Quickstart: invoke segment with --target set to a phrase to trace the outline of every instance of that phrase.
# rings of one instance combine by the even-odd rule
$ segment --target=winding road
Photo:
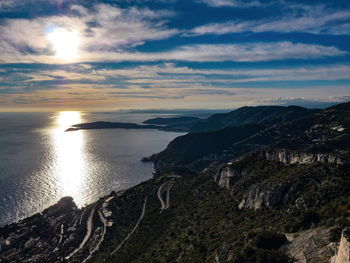
[[[88,220],[87,219],[87,224],[86,229],[87,227],[87,232],[83,240],[77,249],[76,249],[69,255],[64,259],[69,259],[80,250],[83,248],[89,239],[91,235],[93,226],[93,218],[95,211],[96,206],[95,204],[91,210]]]
[[[146,208],[147,200],[148,196],[146,196],[144,200],[144,202],[141,214],[136,224],[132,230],[118,246],[117,248],[112,251],[110,255],[112,255],[116,253],[124,244],[136,230],[138,227],[140,223],[144,216]]]
[[[162,197],[162,189],[167,182],[166,182],[161,185],[160,186],[158,189],[157,195],[159,200],[161,204],[161,210],[164,210],[165,208],[165,203]]]
[[[101,244],[104,239],[105,233],[106,235],[106,230],[107,222],[103,215],[102,215],[101,211],[98,211],[98,212],[100,219],[104,226],[103,227],[103,231],[100,239],[97,244],[94,248],[95,249],[91,250],[87,258],[86,258],[81,262],[83,263],[87,262],[92,256],[94,252],[98,251]]]
[[[166,200],[166,204],[164,209],[168,209],[170,205],[170,191],[174,183],[172,182],[171,181],[168,185],[167,189]]]
[[[168,209],[170,205],[170,190],[172,187],[174,183],[172,180],[171,180],[164,183],[158,188],[157,195],[159,200],[161,204],[161,211]],[[169,184],[167,185],[166,194],[166,200],[165,202],[162,196],[162,190],[165,184]]]

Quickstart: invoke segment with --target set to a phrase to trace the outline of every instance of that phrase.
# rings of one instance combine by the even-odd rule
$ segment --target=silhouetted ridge
[[[237,126],[244,124],[258,123],[261,124],[271,124],[295,119],[320,111],[313,109],[307,109],[302,107],[296,106],[290,106],[286,107],[280,106],[263,106],[251,107],[245,106],[233,111],[226,113],[219,114],[215,114],[206,119],[198,121],[191,129],[190,132],[210,131],[215,130],[221,129],[226,127]]]

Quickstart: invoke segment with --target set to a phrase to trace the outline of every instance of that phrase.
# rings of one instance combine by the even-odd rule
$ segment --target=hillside
[[[266,124],[245,125],[227,128],[215,131],[189,134],[179,137],[172,141],[165,150],[150,157],[156,164],[156,168],[160,169],[171,166],[187,166],[195,171],[199,171],[211,163],[223,163],[248,152],[269,147],[280,148],[284,148],[306,152],[332,153],[344,159],[348,156],[350,145],[350,136],[349,132],[350,124],[350,103],[345,103],[287,122],[282,122],[270,125]]]
[[[158,154],[152,156],[148,159],[144,160],[155,161],[156,167],[160,168],[160,166],[168,168],[172,166],[185,166],[193,164],[196,160],[208,157],[207,161],[210,162],[211,160],[209,156],[218,153],[222,153],[230,145],[237,143],[247,137],[255,134],[264,128],[266,126],[253,124],[234,127],[228,127],[217,131],[197,133],[190,133],[176,138],[170,142],[166,149]]]
[[[172,179],[163,177],[156,180],[158,187],[148,196],[146,213],[137,231],[116,254],[110,255],[114,248],[122,241],[116,234],[125,229],[121,226],[108,235],[106,245],[93,258],[91,262],[163,262],[230,262],[238,263],[251,262],[274,263],[287,263],[292,261],[288,254],[296,250],[293,242],[288,242],[284,234],[302,237],[307,230],[323,231],[324,237],[312,233],[312,238],[317,238],[320,244],[312,248],[312,242],[299,245],[298,249],[306,251],[305,256],[313,259],[307,262],[328,263],[333,249],[327,246],[333,242],[339,242],[341,228],[348,224],[348,214],[347,210],[350,206],[348,193],[350,189],[347,181],[349,177],[348,167],[338,167],[334,165],[314,164],[292,167],[277,163],[245,159],[234,165],[244,172],[244,176],[231,183],[229,189],[222,189],[215,182],[209,173],[198,176]],[[257,188],[261,190],[257,196],[273,196],[269,203],[258,199],[253,201],[260,202],[260,207],[239,206],[249,196],[252,190]],[[163,194],[165,198],[167,186],[171,184],[169,209],[163,210],[155,192],[164,184]],[[279,198],[278,185],[287,183],[289,188]],[[144,185],[131,190],[132,195],[140,194],[148,186]]]
[[[212,131],[221,129],[227,127],[236,126],[255,123],[258,124],[265,124],[270,125],[276,123],[293,120],[319,111],[314,109],[307,109],[302,107],[294,106],[285,107],[281,106],[264,106],[250,107],[246,106],[227,113],[215,114],[205,119],[199,121],[193,125],[190,131],[192,133],[206,131]]]
[[[188,124],[186,125],[192,124],[202,119],[196,117],[182,116],[177,116],[175,117],[159,117],[151,119],[149,119],[143,122],[143,123],[147,124],[160,125],[179,125],[184,124],[182,125]]]
[[[238,142],[231,150],[248,147],[255,141],[266,142],[262,150],[260,144],[258,149],[219,167],[211,166],[197,175],[190,175],[184,172],[180,178],[164,172],[158,177],[130,191],[139,194],[150,184],[157,186],[148,193],[148,209],[138,229],[127,243],[118,250],[118,255],[110,254],[110,247],[105,248],[95,255],[93,262],[158,262],[218,262],[243,263],[247,262],[276,263],[301,262],[323,263],[330,262],[331,255],[337,255],[337,245],[340,240],[341,230],[350,223],[349,218],[350,167],[346,157],[350,149],[347,138],[349,128],[349,103],[336,106],[295,121],[277,124],[267,128],[262,126],[260,131],[242,140],[238,138],[246,131],[254,133],[254,129],[259,129],[259,125],[235,127],[235,138]],[[219,139],[232,128],[227,128],[218,133],[202,133],[183,136],[187,141],[183,142],[188,148],[173,155],[167,162],[173,163],[196,146],[200,148],[209,142],[209,137]],[[159,196],[171,202],[164,208]],[[109,244],[118,243],[112,233]],[[292,133],[294,137],[292,143],[286,144]],[[289,149],[275,147],[294,146]]]

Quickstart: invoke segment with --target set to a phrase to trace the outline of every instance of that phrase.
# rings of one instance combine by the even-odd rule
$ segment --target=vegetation
[[[271,123],[266,119],[277,120],[281,120],[273,113],[257,124],[242,125],[209,132],[192,133],[178,137],[171,142],[165,150],[152,156],[151,160],[156,161],[157,167],[160,170],[174,166],[182,165],[196,171],[200,171],[204,168],[215,162],[219,164],[227,162],[244,154],[252,151],[269,148],[280,148],[289,149],[301,153],[319,153],[332,155],[343,160],[348,160],[350,156],[349,152],[350,146],[350,135],[348,132],[350,128],[350,103],[344,103],[328,109],[311,114],[312,112],[304,112],[304,116],[293,120],[288,122]],[[214,115],[206,120],[210,121],[211,118],[215,119],[223,115]],[[246,107],[236,110],[243,111]],[[290,108],[282,107],[283,111]]]
[[[166,149],[151,159],[156,161],[158,176],[128,190],[121,197],[114,194],[108,205],[112,215],[113,226],[108,227],[100,248],[88,262],[153,263],[173,262],[184,263],[207,263],[211,262],[228,263],[290,263],[294,261],[286,252],[289,243],[286,234],[301,235],[311,229],[329,229],[329,242],[338,242],[342,228],[349,225],[350,209],[350,172],[350,164],[345,157],[349,155],[350,103],[346,103],[294,121],[277,123],[271,126],[267,124],[250,124],[213,131],[189,134],[175,139]],[[306,156],[302,161],[282,162],[267,158],[261,151],[249,152],[267,146],[271,154],[279,154],[277,146],[297,154],[317,153],[330,158],[319,162]],[[158,195],[166,196],[166,192],[169,188],[170,207],[164,210]],[[31,219],[38,227],[42,233],[46,227],[40,215],[34,215]],[[0,234],[6,238],[8,232],[16,232],[16,224],[0,229]],[[221,189],[218,178],[228,181]],[[198,163],[204,159],[206,164],[199,169]],[[95,213],[94,222],[101,222]],[[68,213],[67,218],[72,219],[73,215]],[[121,247],[116,253],[112,253],[117,247]],[[139,227],[130,235],[135,226]]]
[[[220,258],[220,262],[266,262],[287,263],[292,262],[291,258],[278,249],[287,242],[284,232],[296,232],[312,228],[344,223],[341,218],[348,218],[349,190],[349,167],[325,164],[312,164],[287,166],[279,163],[263,161],[258,161],[247,158],[237,163],[238,167],[247,169],[247,175],[234,184],[230,190],[222,190],[214,183],[211,173],[177,178],[176,182],[171,191],[171,208],[160,213],[160,202],[154,193],[150,195],[145,216],[136,232],[114,257],[109,255],[110,251],[117,246],[122,238],[116,239],[117,231],[125,233],[122,226],[116,226],[116,232],[111,233],[101,251],[92,258],[91,262],[148,262],[213,262],[216,257]],[[244,195],[250,188],[253,183],[267,184],[290,181],[300,191],[287,203],[271,208],[263,207],[257,210],[245,209],[239,210],[238,205]],[[117,201],[123,203],[123,199],[132,200],[138,195],[146,191],[155,193],[152,187],[156,188],[168,178],[164,176],[148,182],[131,190],[126,196]],[[141,209],[139,203],[135,218],[137,218]],[[299,201],[303,199],[301,207]]]
[[[285,107],[279,106],[267,106],[249,107],[245,106],[233,111],[227,113],[215,114],[206,119],[200,121],[194,124],[190,131],[193,133],[197,132],[210,131],[218,130],[227,127],[237,126],[256,123],[257,124],[265,124],[269,125],[285,121],[289,121],[295,119],[314,113],[318,112],[320,110],[312,110],[300,107],[294,106]]]
[[[211,154],[220,153],[229,145],[231,145],[247,137],[252,135],[261,130],[264,126],[252,124],[236,127],[231,127],[216,131],[184,135],[176,138],[169,144],[166,150],[156,155],[156,158],[167,164],[164,166],[179,165],[188,165],[200,158]]]

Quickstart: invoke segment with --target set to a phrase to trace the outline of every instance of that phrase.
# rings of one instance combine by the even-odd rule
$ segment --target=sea
[[[131,122],[140,124],[146,119],[163,116],[163,114],[145,113],[103,112],[60,111],[62,112],[10,113],[0,113],[0,226],[15,222],[37,213],[54,204],[61,198],[65,196],[72,196],[78,207],[82,207],[113,191],[122,191],[151,178],[153,171],[153,164],[140,162],[142,158],[163,150],[169,142],[182,133],[143,129],[120,129],[86,130],[68,132],[64,131],[74,124],[86,122],[101,121]]]

